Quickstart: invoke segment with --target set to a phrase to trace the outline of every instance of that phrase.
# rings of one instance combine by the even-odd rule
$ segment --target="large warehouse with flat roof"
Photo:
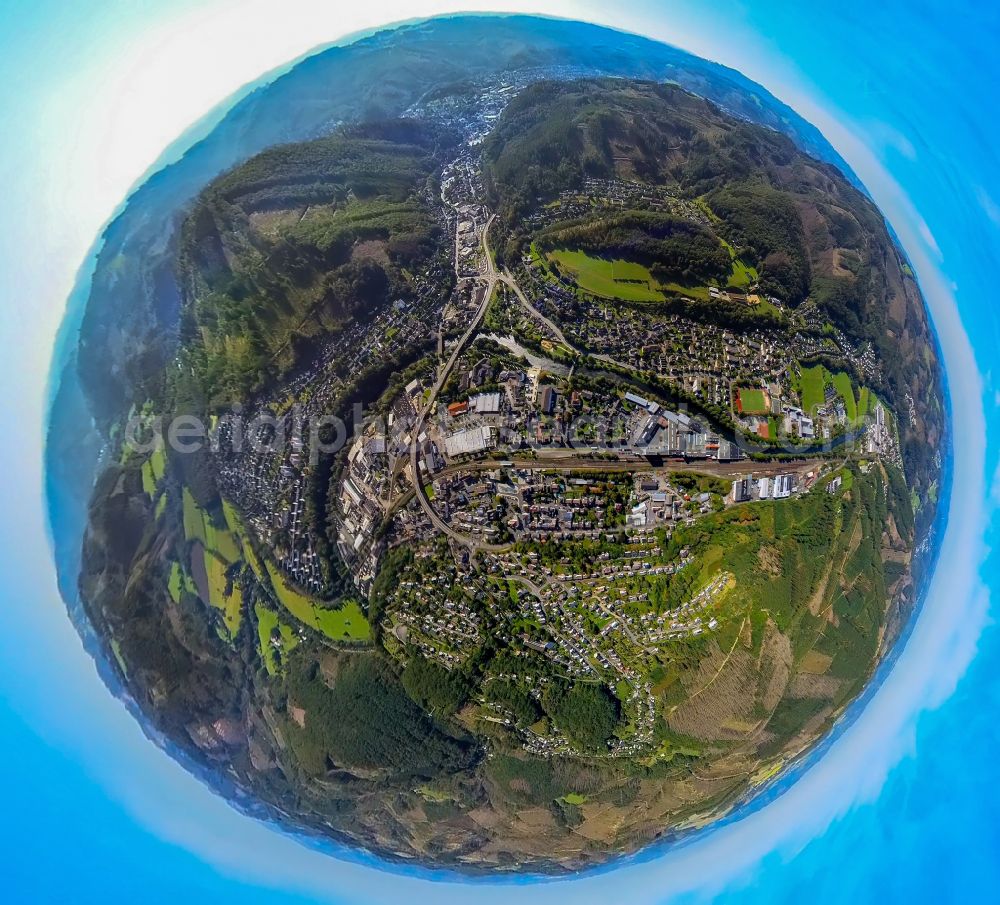
[[[490,426],[478,426],[459,431],[450,435],[445,438],[445,447],[447,455],[451,457],[474,454],[490,448],[493,444],[493,432]]]

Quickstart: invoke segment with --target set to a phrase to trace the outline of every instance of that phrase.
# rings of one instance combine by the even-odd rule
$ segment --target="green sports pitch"
[[[757,415],[761,415],[769,413],[770,409],[764,391],[759,389],[753,389],[742,388],[738,389],[739,410],[742,414]]]

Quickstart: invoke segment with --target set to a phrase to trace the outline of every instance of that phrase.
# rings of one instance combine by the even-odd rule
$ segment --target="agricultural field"
[[[671,282],[658,284],[663,291],[690,298],[695,300],[708,302],[712,299],[708,287],[704,286],[684,286],[680,284]]]
[[[193,594],[197,593],[194,584],[178,562],[175,561],[171,563],[171,569],[168,581],[168,593],[175,604],[180,602],[182,593],[186,592]]]
[[[783,311],[766,298],[761,297],[760,301],[752,309],[760,314],[767,314],[774,318],[781,320],[785,320],[785,315]]]
[[[166,470],[166,455],[164,449],[161,447],[154,450],[150,456],[149,461],[154,479],[157,483],[163,478]]]
[[[151,498],[155,496],[156,490],[156,483],[150,461],[148,460],[141,465],[141,472],[143,491]]]
[[[210,514],[199,507],[189,490],[185,488],[183,492],[183,520],[185,537],[192,541],[200,541],[207,550],[214,551],[228,563],[234,563],[242,558],[242,552],[238,541],[229,527],[223,528],[216,527]]]
[[[229,513],[224,511],[223,517],[227,522],[226,527],[217,527],[210,513],[200,507],[188,489],[184,488],[182,496],[183,522],[185,539],[193,544],[191,554],[191,570],[193,581],[185,576],[179,565],[174,564],[168,588],[175,602],[180,599],[181,589],[197,593],[208,605],[222,613],[228,639],[235,638],[242,621],[243,598],[240,589],[234,583],[227,596],[226,591],[230,584],[227,574],[228,567],[243,560],[242,544],[230,526]]]
[[[858,397],[858,404],[857,408],[859,417],[865,417],[873,413],[877,402],[877,397],[866,387],[861,387]]]
[[[744,289],[753,283],[757,281],[757,274],[756,269],[746,264],[740,258],[734,258],[733,263],[733,271],[728,283],[729,287]]]
[[[228,582],[226,574],[227,569],[226,564],[213,553],[205,549],[204,560],[208,587],[209,603],[212,607],[221,611],[223,615],[223,620],[231,638],[235,637],[239,630],[242,618],[242,595],[238,587],[234,585],[231,589],[231,593],[227,597],[226,592]]]
[[[853,424],[870,412],[874,405],[874,400],[869,390],[863,387],[857,395],[850,375],[844,371],[832,372],[821,365],[802,368],[799,389],[802,401],[802,408],[809,413],[814,413],[816,409],[824,404],[827,386],[831,386],[843,401],[848,423]]]
[[[206,540],[206,534],[203,513],[199,507],[188,489],[184,488],[182,496],[183,502],[183,524],[185,537],[189,540],[197,540],[205,544]]]
[[[578,250],[558,249],[546,254],[544,259],[555,264],[561,273],[570,277],[581,289],[598,297],[641,302],[663,301],[669,293],[701,301],[711,301],[708,286],[691,286],[673,282],[658,282],[644,265],[633,261],[595,257]],[[538,251],[534,249],[532,256],[535,261],[540,260]]]
[[[157,448],[142,464],[141,469],[142,483],[144,492],[151,498],[155,497],[160,481],[164,478],[166,467],[165,451],[161,448]]]
[[[224,498],[222,504],[224,518],[228,527],[240,549],[258,579],[262,581],[263,571],[241,518],[233,506]]]

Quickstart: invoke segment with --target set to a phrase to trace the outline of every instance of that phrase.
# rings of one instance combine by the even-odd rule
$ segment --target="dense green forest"
[[[523,727],[531,725],[543,715],[540,705],[530,693],[522,686],[510,681],[502,680],[493,680],[484,689],[487,699],[496,703],[505,710],[510,713],[517,725]]]
[[[709,193],[708,201],[714,213],[724,221],[734,245],[741,248],[756,264],[761,275],[761,290],[796,304],[804,300],[810,291],[810,266],[801,216],[793,200],[788,194],[763,184],[728,185]]]
[[[426,659],[418,654],[414,654],[404,670],[402,677],[403,686],[411,697],[432,713],[448,716],[453,715],[475,690],[475,684],[458,670],[447,670],[432,661]]]
[[[328,138],[266,151],[219,179],[203,195],[184,225],[182,258],[189,298],[181,316],[184,364],[176,394],[191,407],[215,408],[242,399],[295,364],[313,349],[315,339],[342,329],[354,319],[368,317],[392,299],[413,296],[412,274],[439,251],[440,228],[428,199],[429,183],[440,149],[452,140],[451,135],[412,120],[345,127]]]
[[[567,737],[587,751],[599,751],[606,747],[613,734],[620,715],[619,701],[602,685],[579,682],[569,683],[553,681],[546,688],[542,702],[546,712]]]
[[[306,658],[296,659],[288,672],[287,691],[291,706],[300,707],[306,714],[303,727],[290,720],[289,732],[299,763],[311,773],[323,773],[333,765],[391,769],[399,772],[430,776],[468,766],[473,756],[470,746],[448,735],[408,696],[395,673],[382,657],[375,654],[360,654],[343,658],[333,682],[325,681],[316,663]]]

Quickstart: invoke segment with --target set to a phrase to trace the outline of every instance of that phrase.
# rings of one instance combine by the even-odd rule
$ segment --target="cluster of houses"
[[[391,619],[391,632],[396,639],[420,650],[424,656],[450,668],[460,665],[482,640],[483,617],[472,609],[472,602],[483,597],[483,590],[467,579],[460,585],[464,593],[460,595],[450,593],[459,577],[445,571],[434,574],[424,574],[418,580],[404,579],[396,589]]]
[[[341,559],[350,566],[356,585],[367,593],[376,577],[383,545],[376,538],[383,521],[388,500],[390,465],[386,438],[379,433],[377,428],[371,427],[355,440],[349,450],[344,474],[340,482],[336,513],[338,530],[337,547]]]
[[[624,504],[608,498],[608,484],[591,478],[564,476],[552,472],[525,468],[499,467],[493,470],[452,473],[436,480],[433,485],[436,508],[443,518],[460,531],[494,541],[502,537],[543,539],[548,538],[599,538],[603,532],[624,525]],[[619,481],[630,485],[628,475]]]
[[[744,379],[764,379],[771,382],[787,382],[789,366],[797,354],[806,354],[806,347],[793,344],[784,329],[759,327],[739,332],[719,325],[692,321],[679,314],[659,314],[637,310],[598,298],[582,297],[567,287],[553,283],[536,269],[528,269],[525,281],[536,307],[560,326],[568,338],[579,348],[592,351],[593,357],[613,361],[638,372],[653,372],[714,404],[727,405],[731,383]]]
[[[614,178],[609,179],[588,177],[579,188],[562,190],[553,202],[530,213],[523,221],[526,225],[535,229],[541,229],[560,221],[569,221],[592,217],[596,207],[607,208],[606,213],[613,214],[615,210],[640,210],[667,213],[707,227],[711,225],[709,219],[704,210],[687,199],[680,198],[670,192],[666,187]],[[531,260],[529,256],[524,262],[530,265]]]
[[[436,258],[412,274],[409,297],[395,299],[368,318],[357,320],[324,342],[308,365],[283,379],[280,398],[265,396],[249,401],[238,430],[223,419],[213,451],[220,488],[225,498],[233,502],[262,544],[275,551],[275,562],[288,578],[304,590],[320,597],[328,590],[329,578],[319,555],[317,533],[326,527],[307,515],[306,504],[316,451],[307,447],[311,426],[344,407],[349,388],[341,374],[361,374],[375,363],[398,354],[433,331],[443,303],[442,286],[448,285],[446,264]],[[257,421],[266,426],[266,440],[250,435]],[[367,485],[367,477],[354,486]]]
[[[442,409],[447,414],[430,427],[430,435],[450,460],[469,458],[494,449],[511,453],[538,445],[567,446],[592,452],[611,450],[642,456],[725,462],[737,461],[745,456],[739,445],[710,428],[705,421],[684,410],[674,410],[630,391],[624,393],[572,388],[562,376],[548,374],[540,367],[494,369],[481,362],[463,373],[458,389],[461,394]],[[485,385],[498,388],[487,391],[468,391]]]
[[[512,540],[601,540],[610,532],[625,530],[642,533],[688,521],[723,504],[707,492],[689,494],[672,486],[668,478],[653,473],[585,475],[558,472],[547,468],[516,467],[500,463],[494,468],[451,471],[436,478],[432,484],[435,510],[453,529],[491,544]]]
[[[305,496],[310,465],[302,436],[292,426],[290,416],[267,417],[269,435],[266,443],[251,442],[235,435],[244,428],[225,418],[219,423],[216,445],[217,480],[224,497],[236,505],[251,528],[274,552],[275,562],[296,584],[315,594],[321,594],[325,586],[325,574],[306,509]]]

